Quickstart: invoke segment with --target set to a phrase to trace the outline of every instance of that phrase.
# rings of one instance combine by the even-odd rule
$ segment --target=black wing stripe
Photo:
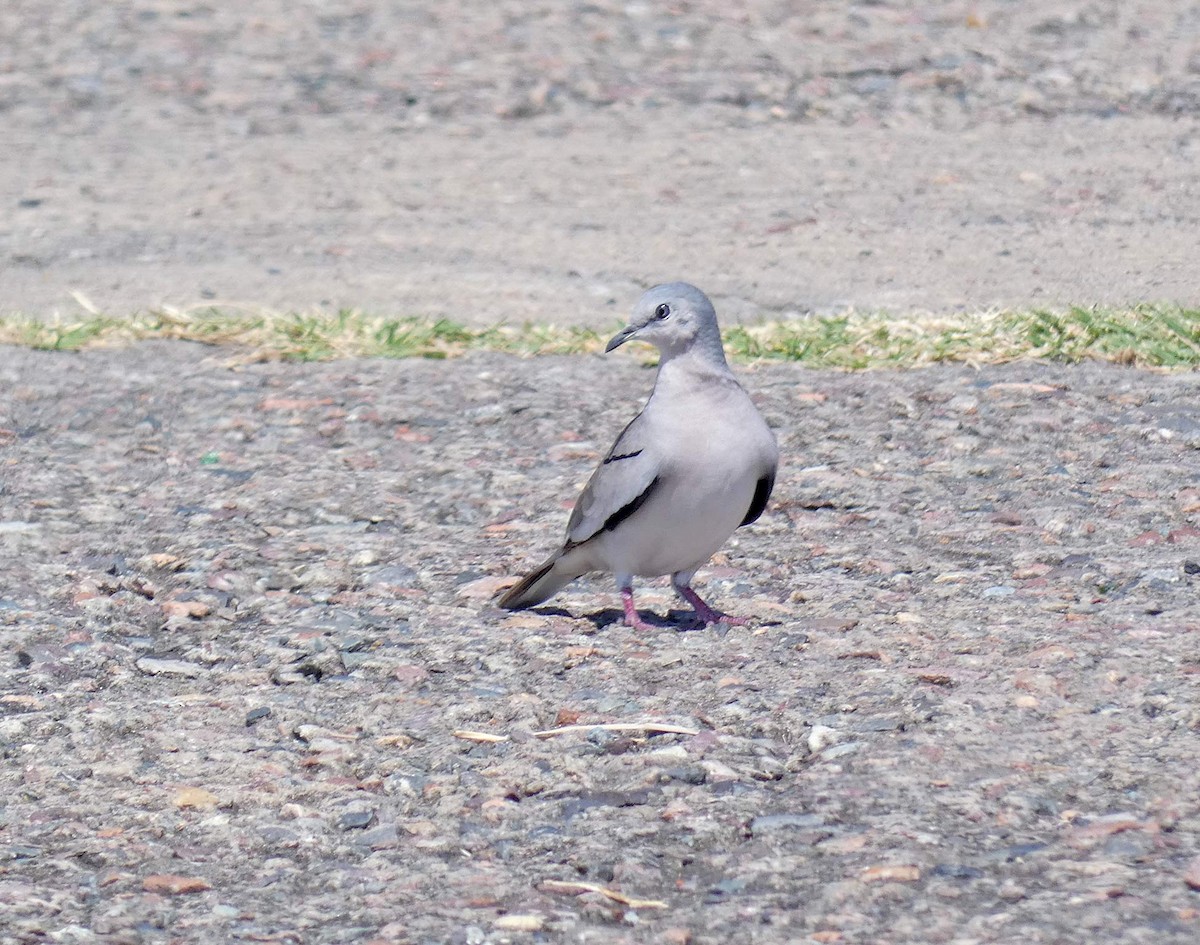
[[[660,482],[660,478],[656,476],[642,493],[631,501],[608,517],[597,533],[615,530],[618,526],[640,509]]]
[[[622,430],[614,442],[604,461],[606,463],[616,455],[622,441],[630,430],[640,418],[642,412],[639,412]]]
[[[643,449],[638,449],[638,450],[631,452],[618,455],[610,455],[602,461],[605,466],[606,465],[618,461],[636,457],[642,453]]]
[[[760,517],[766,506],[773,488],[774,480],[774,470],[758,480],[750,506],[739,527],[753,523]]]

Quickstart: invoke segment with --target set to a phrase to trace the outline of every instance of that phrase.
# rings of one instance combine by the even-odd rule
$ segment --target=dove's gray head
[[[685,353],[691,353],[723,365],[725,360],[714,307],[705,294],[694,286],[680,281],[656,286],[645,292],[635,304],[629,324],[607,343],[606,352],[611,351],[630,339],[648,342],[658,348],[663,360]]]

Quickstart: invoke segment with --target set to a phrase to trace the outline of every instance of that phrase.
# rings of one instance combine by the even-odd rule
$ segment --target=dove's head
[[[629,324],[607,343],[607,353],[629,340],[645,341],[657,347],[664,360],[688,352],[724,364],[725,360],[715,311],[711,302],[703,292],[688,283],[675,282],[656,286],[645,292],[635,304]]]

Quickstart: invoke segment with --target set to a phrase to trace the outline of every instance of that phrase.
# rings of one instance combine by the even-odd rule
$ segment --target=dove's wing
[[[773,489],[776,476],[776,468],[774,464],[770,470],[757,480],[755,491],[749,508],[739,527],[753,523],[760,517],[768,502]]]
[[[647,414],[644,410],[626,426],[593,474],[577,501],[568,524],[567,543],[569,547],[577,546],[606,531],[610,531],[639,509],[662,482],[663,471],[658,452],[655,448]]]

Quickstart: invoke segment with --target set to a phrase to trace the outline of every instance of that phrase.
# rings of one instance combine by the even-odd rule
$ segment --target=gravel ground
[[[0,942],[707,943],[1194,943],[1200,933],[1200,660],[1200,479],[1197,375],[1035,365],[842,374],[765,364],[741,372],[779,436],[785,459],[774,503],[700,575],[716,603],[759,618],[751,628],[690,630],[659,583],[641,595],[660,619],[647,635],[618,626],[618,597],[605,581],[580,582],[542,610],[508,615],[489,603],[495,589],[557,542],[575,492],[652,379],[632,357],[519,358],[483,353],[447,362],[224,365],[214,348],[158,343],[72,355],[0,349],[0,549],[6,575],[0,596]],[[677,725],[696,734],[584,730],[537,738],[537,730],[597,722]]]
[[[373,2],[369,0],[252,0],[238,4],[145,0],[5,0],[0,18],[0,311],[78,313],[70,289],[117,314],[162,303],[234,302],[302,309],[343,305],[488,323],[504,318],[608,323],[642,287],[682,277],[712,293],[724,316],[837,310],[848,305],[896,310],[1197,300],[1196,232],[1200,231],[1200,5],[1153,0],[942,0],[918,5],[882,0],[794,4],[777,0],[670,3]]]
[[[691,629],[660,584],[642,592],[657,629],[637,635],[617,624],[619,599],[605,581],[580,582],[544,609],[513,615],[493,609],[493,591],[555,545],[575,493],[652,378],[634,359],[470,357],[450,361],[240,365],[198,345],[151,344],[75,355],[0,351],[0,943],[670,943],[1189,943],[1200,937],[1200,657],[1200,420],[1196,375],[1023,365],[847,375],[774,365],[743,370],[780,437],[786,461],[772,506],[701,574],[715,603],[759,618],[751,628]],[[301,309],[347,305],[483,323],[527,319],[609,325],[646,284],[686,277],[712,293],[725,320],[862,306],[900,310],[1158,300],[1196,304],[1200,6],[1164,2],[942,2],[559,4],[256,0],[240,4],[8,0],[0,11],[0,311],[79,312],[72,289],[109,311],[227,301]],[[689,733],[587,728],[538,737],[536,731],[597,723],[673,727]]]

